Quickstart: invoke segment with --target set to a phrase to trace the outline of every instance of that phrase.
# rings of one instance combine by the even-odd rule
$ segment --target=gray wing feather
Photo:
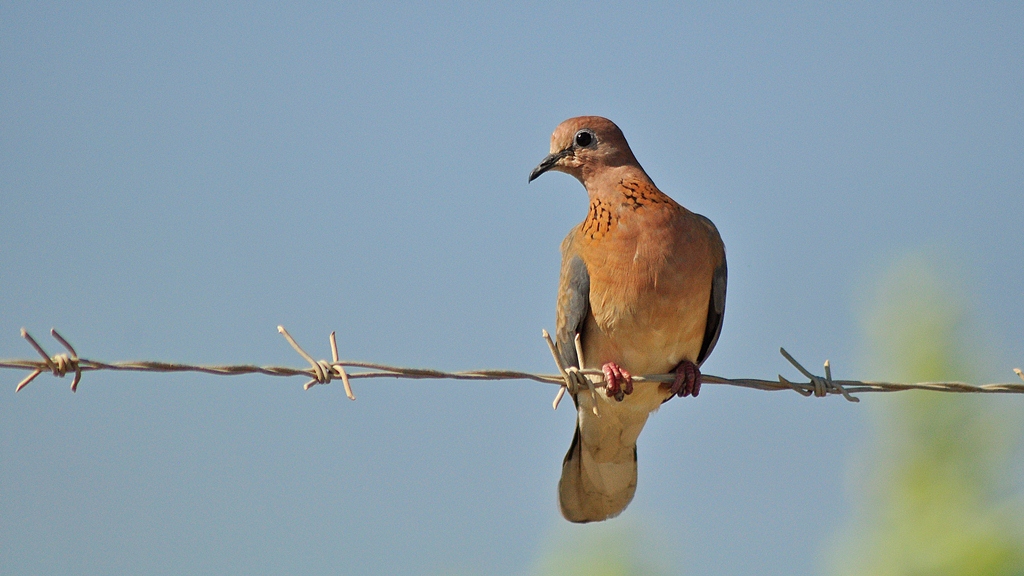
[[[718,340],[722,327],[724,316],[727,280],[727,268],[726,261],[723,255],[722,263],[714,270],[711,291],[705,333],[697,364],[702,364],[713,350]]]
[[[580,367],[574,344],[575,335],[582,332],[584,324],[590,309],[589,300],[590,282],[589,273],[585,263],[579,255],[570,258],[563,263],[558,301],[556,343],[561,358],[566,367],[573,366]]]

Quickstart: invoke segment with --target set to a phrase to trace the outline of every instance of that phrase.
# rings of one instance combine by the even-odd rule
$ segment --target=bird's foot
[[[619,401],[623,400],[624,395],[633,393],[633,381],[630,373],[613,362],[603,364],[602,368],[606,381],[605,393],[609,397],[613,397]]]
[[[681,397],[685,397],[691,395],[695,397],[699,395],[701,384],[701,374],[699,368],[692,362],[685,360],[675,368],[675,378],[670,389],[672,394]]]

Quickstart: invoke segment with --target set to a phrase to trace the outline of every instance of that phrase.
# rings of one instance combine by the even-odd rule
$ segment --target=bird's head
[[[589,175],[603,168],[625,165],[638,165],[620,129],[608,119],[596,116],[581,116],[566,120],[557,126],[551,137],[550,154],[530,173],[529,182],[550,170],[560,171],[574,176],[586,185],[586,180]]]

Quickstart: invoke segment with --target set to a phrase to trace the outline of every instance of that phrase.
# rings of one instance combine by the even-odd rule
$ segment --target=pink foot
[[[670,389],[672,393],[681,397],[685,397],[691,395],[695,397],[698,396],[701,385],[701,374],[698,367],[694,363],[684,360],[675,368],[675,378]]]
[[[606,395],[614,398],[619,401],[623,400],[624,395],[633,393],[633,384],[632,377],[630,373],[613,362],[609,362],[602,366],[602,370],[605,376],[607,382],[606,387]]]

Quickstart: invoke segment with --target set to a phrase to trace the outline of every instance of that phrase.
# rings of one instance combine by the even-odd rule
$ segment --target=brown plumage
[[[589,116],[568,119],[556,128],[551,138],[551,154],[531,173],[530,180],[551,169],[575,176],[585,187],[591,203],[586,219],[571,231],[562,243],[562,266],[557,306],[557,347],[566,365],[579,366],[572,340],[580,332],[586,368],[601,368],[608,379],[604,394],[598,395],[600,417],[593,414],[590,394],[576,394],[577,429],[564,463],[558,490],[562,515],[574,522],[600,521],[618,515],[633,498],[637,482],[636,441],[650,413],[674,395],[698,395],[700,388],[699,367],[715,345],[722,325],[727,277],[724,246],[715,226],[707,218],[691,212],[660,191],[639,165],[617,125],[604,118]],[[657,374],[676,372],[674,384],[632,383],[631,374]]]

